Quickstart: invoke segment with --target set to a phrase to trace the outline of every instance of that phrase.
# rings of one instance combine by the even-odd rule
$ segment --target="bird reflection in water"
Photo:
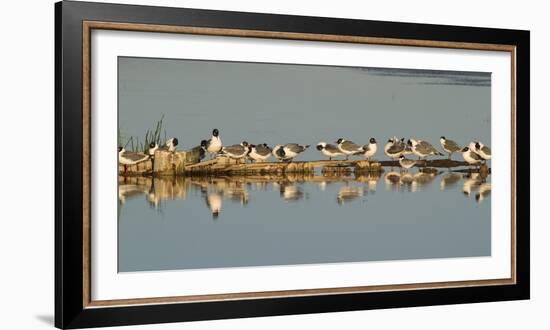
[[[221,211],[222,203],[222,196],[220,193],[216,192],[208,192],[210,193],[206,193],[205,200],[207,207],[211,210],[213,219],[217,219],[218,218]]]
[[[398,191],[400,185],[401,175],[399,172],[393,171],[389,171],[391,172],[387,172],[384,176],[384,182],[386,186],[386,189],[390,191]]]
[[[389,171],[384,176],[384,181],[387,190],[392,191],[397,191],[416,192],[421,190],[421,187],[429,185],[435,178],[438,174],[437,172],[433,173],[418,172],[413,174],[408,172],[403,172]]]
[[[364,194],[364,189],[361,187],[353,186],[349,186],[347,185],[340,188],[337,195],[337,203],[341,206],[345,204],[353,201],[363,196]]]
[[[156,178],[146,177],[135,177],[119,178],[118,197],[120,205],[125,205],[128,201],[142,196],[149,205],[156,210],[161,210],[167,200],[185,200],[188,193],[199,197],[212,215],[213,219],[218,219],[221,215],[222,208],[224,202],[236,203],[244,207],[248,205],[251,193],[264,194],[278,193],[283,202],[298,202],[309,198],[309,193],[320,194],[334,194],[337,204],[341,206],[360,199],[376,190],[379,181],[384,183],[388,191],[397,192],[419,192],[432,183],[439,173],[389,171],[384,173],[331,173],[301,175],[245,176]],[[462,191],[465,196],[472,197],[478,203],[484,202],[490,197],[491,187],[488,177],[484,177],[478,173],[445,172],[441,177],[438,190],[460,192],[460,183],[462,183]],[[318,188],[316,192],[310,191],[313,186]]]
[[[295,202],[300,200],[304,198],[306,196],[305,195],[301,188],[296,184],[295,183],[283,182],[284,183],[279,183],[279,189],[280,195],[283,200],[287,202]]]
[[[410,173],[406,172],[402,173],[401,174],[399,184],[407,191],[412,191],[412,188],[414,180],[414,175]]]
[[[463,184],[463,194],[467,197],[471,196],[472,190],[473,190],[477,189],[480,185],[481,184],[481,180],[478,173],[471,173],[466,179]]]
[[[475,196],[476,201],[479,203],[480,203],[490,195],[491,191],[491,183],[485,182],[480,184],[477,194]]]
[[[458,182],[463,178],[463,175],[459,173],[449,172],[444,175],[441,179],[440,186],[440,190],[443,191],[455,187]]]
[[[434,179],[437,175],[437,173],[430,173],[418,172],[413,175],[413,181],[411,185],[411,192],[415,192],[420,191],[420,189],[424,186],[426,186],[433,182]]]
[[[118,188],[118,194],[119,204],[123,204],[129,199],[147,194],[150,188],[146,185],[134,184],[120,184]]]
[[[365,183],[367,187],[369,193],[373,193],[376,192],[377,188],[378,182],[381,176],[381,173],[376,172],[374,173],[363,174],[356,176],[355,181],[363,183]]]

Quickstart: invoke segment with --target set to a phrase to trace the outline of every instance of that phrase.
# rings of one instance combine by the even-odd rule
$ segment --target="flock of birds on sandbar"
[[[236,160],[237,163],[249,160],[253,162],[265,162],[271,157],[282,162],[291,162],[299,155],[306,151],[310,146],[297,143],[278,144],[271,148],[266,143],[258,144],[251,144],[245,141],[238,144],[224,146],[218,129],[213,129],[211,138],[207,140],[202,140],[198,147],[201,161],[208,153],[211,159],[215,157],[226,157]],[[443,156],[444,154],[437,150],[432,144],[427,141],[410,138],[405,143],[405,138],[394,137],[388,139],[384,146],[383,151],[386,156],[392,160],[398,160],[402,169],[406,170],[419,165],[419,161],[431,156]],[[378,151],[376,138],[370,138],[368,144],[361,145],[340,137],[334,144],[319,142],[315,148],[330,160],[343,155],[347,161],[350,156],[357,156],[371,161]],[[453,153],[461,153],[464,161],[468,164],[473,166],[480,165],[491,159],[491,148],[478,141],[473,141],[463,147],[454,141],[441,136],[440,141],[441,147],[448,155],[449,160]],[[154,161],[154,155],[157,150],[163,150],[175,153],[178,143],[178,139],[174,137],[169,139],[161,146],[154,142],[149,145],[147,153],[133,152],[126,151],[122,146],[118,148],[118,162],[123,165],[126,173],[127,166],[132,165],[148,160]],[[406,157],[408,155],[417,155],[418,161]]]

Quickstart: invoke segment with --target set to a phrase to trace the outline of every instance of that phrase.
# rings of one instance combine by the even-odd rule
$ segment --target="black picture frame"
[[[76,328],[219,319],[361,310],[371,309],[529,299],[530,291],[530,209],[530,139],[529,135],[530,109],[530,36],[528,31],[357,20],[174,8],[64,1],[55,4],[55,215],[55,326],[59,328]],[[85,229],[81,220],[85,211],[83,188],[86,182],[83,172],[84,155],[83,150],[83,50],[83,21],[97,21],[267,31],[436,41],[512,45],[516,48],[516,206],[516,283],[512,285],[494,285],[467,287],[322,295],[217,301],[88,308],[84,305],[83,234]]]

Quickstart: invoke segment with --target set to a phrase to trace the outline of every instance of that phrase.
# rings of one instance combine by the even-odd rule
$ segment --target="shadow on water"
[[[479,174],[447,171],[442,172],[426,173],[418,171],[405,172],[397,171],[389,171],[384,173],[377,173],[359,174],[349,173],[316,175],[312,174],[301,174],[249,176],[187,177],[161,177],[157,178],[145,177],[119,177],[118,199],[121,206],[131,199],[144,197],[151,208],[161,211],[166,201],[185,201],[189,194],[198,195],[204,200],[204,205],[211,211],[213,219],[217,219],[220,215],[224,203],[233,203],[246,207],[249,203],[253,194],[262,192],[275,191],[284,202],[293,203],[304,201],[310,198],[309,190],[317,188],[321,192],[332,193],[336,192],[334,199],[339,206],[343,206],[360,201],[366,201],[366,196],[375,194],[380,182],[384,185],[388,192],[415,193],[423,191],[438,181],[439,185],[439,191],[458,191],[461,183],[464,196],[481,203],[490,196],[491,184],[487,178],[481,178]]]

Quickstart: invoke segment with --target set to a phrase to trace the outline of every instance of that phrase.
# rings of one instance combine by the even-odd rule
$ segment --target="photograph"
[[[118,272],[131,272],[288,265],[478,257],[491,256],[491,72],[454,71],[384,67],[365,67],[118,56],[117,62],[118,118],[118,252]]]
[[[466,304],[494,302],[492,314],[485,308],[475,309],[489,324],[504,306],[495,302],[531,299],[531,179],[532,149],[543,155],[545,150],[531,146],[531,32],[523,26],[508,25],[516,10],[509,10],[506,20],[482,10],[482,20],[474,21],[471,10],[448,21],[448,10],[430,20],[371,15],[370,6],[356,11],[334,2],[326,12],[261,10],[255,7],[195,8],[73,1],[55,3],[54,60],[55,78],[49,92],[55,99],[55,201],[54,252],[54,279],[55,309],[52,324],[61,329],[152,324],[221,320],[305,314],[320,314],[363,311],[374,326],[388,323],[378,309],[395,309],[390,318],[395,321],[409,307],[463,308],[471,314]],[[20,124],[42,125],[45,121],[30,117],[12,122],[19,131],[28,132]],[[480,323],[469,317],[459,317],[461,329]],[[514,303],[505,313],[527,312]],[[432,321],[439,326],[449,318],[443,314]],[[329,327],[366,322],[334,322]],[[20,138],[48,139],[34,134]]]

